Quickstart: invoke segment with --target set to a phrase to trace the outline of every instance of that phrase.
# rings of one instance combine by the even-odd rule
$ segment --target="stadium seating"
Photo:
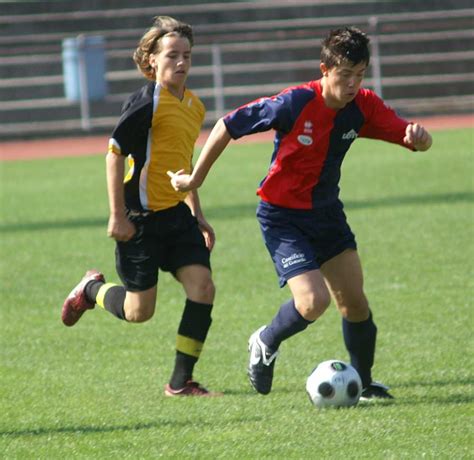
[[[104,100],[90,102],[91,133],[109,132],[114,125],[125,97],[144,82],[131,60],[131,55],[140,37],[155,15],[170,15],[193,24],[196,42],[193,52],[193,68],[187,84],[204,100],[208,111],[205,125],[210,126],[222,113],[257,97],[274,94],[286,86],[319,77],[318,64],[321,38],[330,28],[352,24],[368,31],[380,49],[381,90],[385,99],[394,107],[408,116],[415,115],[462,113],[472,110],[474,103],[474,32],[472,28],[474,11],[470,0],[406,1],[383,2],[346,0],[302,0],[286,1],[280,0],[205,2],[189,0],[160,2],[165,6],[149,1],[84,1],[73,2],[7,2],[2,4],[3,14],[0,18],[0,140],[78,134],[82,133],[80,105],[65,98],[63,85],[62,40],[79,34],[100,35],[105,37],[108,92]],[[221,59],[222,94],[216,93],[213,54],[218,53]],[[367,85],[379,89],[374,72],[368,73]],[[371,17],[377,17],[377,25],[370,22]]]

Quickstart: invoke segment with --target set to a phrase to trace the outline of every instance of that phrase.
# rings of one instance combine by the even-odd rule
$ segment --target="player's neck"
[[[331,91],[329,86],[323,77],[321,80],[321,94],[323,99],[326,106],[327,107],[333,110],[340,110],[346,106],[346,102],[340,100],[333,95]]]
[[[158,83],[161,87],[165,89],[172,95],[181,100],[183,99],[185,90],[185,86],[183,85],[171,85],[167,83],[159,82]]]

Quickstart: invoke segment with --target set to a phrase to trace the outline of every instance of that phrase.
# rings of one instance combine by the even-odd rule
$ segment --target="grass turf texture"
[[[270,144],[231,145],[218,162],[200,193],[205,213],[218,235],[213,257],[214,278],[218,288],[212,329],[194,376],[211,389],[225,391],[226,397],[215,399],[167,399],[162,392],[173,365],[175,336],[184,300],[180,287],[167,273],[160,276],[156,317],[144,325],[125,324],[99,309],[87,313],[75,328],[65,328],[60,321],[61,302],[88,267],[99,267],[110,281],[117,281],[114,266],[114,243],[105,236],[107,209],[103,156],[1,163],[2,234],[1,253],[1,351],[0,450],[3,458],[248,458],[472,458],[472,398],[473,196],[472,132],[462,130],[435,133],[433,150],[419,154],[379,142],[358,140],[343,164],[342,194],[350,223],[357,237],[366,280],[365,286],[379,331],[374,377],[391,386],[396,402],[348,409],[318,411],[311,406],[304,390],[306,377],[317,363],[330,358],[347,359],[340,329],[340,320],[333,305],[313,327],[283,344],[272,393],[264,398],[251,390],[245,374],[247,359],[246,342],[252,331],[269,321],[289,292],[280,289],[254,217],[256,184],[265,174],[271,152]]]

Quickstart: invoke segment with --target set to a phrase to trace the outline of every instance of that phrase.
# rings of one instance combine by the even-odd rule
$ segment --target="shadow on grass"
[[[38,436],[48,436],[56,434],[72,434],[85,435],[90,434],[135,431],[157,429],[161,427],[186,428],[194,426],[198,429],[204,426],[215,427],[215,423],[204,420],[204,419],[184,421],[176,419],[164,419],[146,423],[96,426],[92,425],[76,425],[59,427],[43,428],[37,428],[0,431],[0,436],[11,437]],[[245,424],[249,422],[260,422],[264,417],[246,417],[233,421],[238,424],[240,423]]]
[[[357,406],[357,410],[365,410],[377,407],[378,408],[386,406],[410,406],[431,404],[444,405],[456,405],[469,404],[474,402],[474,394],[471,389],[474,383],[474,378],[460,378],[462,379],[440,380],[412,381],[404,382],[396,385],[389,391],[394,395],[394,399],[380,399],[372,401],[361,401]],[[301,388],[287,387],[277,388],[272,390],[272,395],[282,394],[294,394],[301,393]],[[449,386],[456,387],[465,387],[465,390],[447,390],[444,388]],[[411,389],[413,394],[400,394],[402,389]],[[354,409],[350,407],[345,408],[343,407],[337,409],[346,410]],[[235,394],[249,394],[245,391],[240,391]],[[251,389],[249,393],[256,394]],[[421,389],[423,394],[419,395]]]
[[[422,396],[415,396],[399,397],[392,402],[398,406],[409,406],[424,405],[435,404],[438,406],[447,406],[454,405],[456,406],[470,404],[474,401],[474,397],[467,392],[460,392],[453,394],[445,394],[447,395],[440,394],[440,391],[435,391]],[[395,396],[397,396],[395,391]]]
[[[472,390],[474,378],[467,378],[438,380],[414,381],[405,382],[397,385],[397,388],[406,388],[415,390],[422,388],[424,393],[423,395],[415,395],[412,400],[404,399],[399,402],[407,405],[418,404],[426,404],[433,403],[447,405],[451,405],[468,404],[474,402],[474,394]],[[465,390],[447,390],[444,388],[449,386],[456,387],[465,387]]]
[[[107,226],[107,217],[102,217],[100,218],[90,218],[61,220],[55,221],[24,222],[22,223],[0,224],[0,232],[5,233],[11,232],[26,231],[62,230],[92,227],[104,227],[104,233]]]
[[[162,426],[187,426],[193,423],[186,423],[173,420],[163,420],[149,423],[140,423],[133,425],[92,426],[86,426],[82,425],[51,428],[38,428],[14,430],[0,431],[0,436],[10,436],[14,437],[29,436],[39,436],[55,434],[74,433],[79,434],[98,433],[102,433],[120,431],[132,431],[153,429]]]
[[[382,407],[383,405],[410,406],[414,406],[423,404],[450,405],[456,405],[469,404],[474,401],[474,395],[472,391],[472,386],[474,383],[474,378],[460,378],[462,379],[415,381],[408,381],[397,385],[391,389],[391,393],[396,397],[392,400],[383,400],[361,404],[357,407],[365,409],[372,407]],[[414,394],[406,395],[397,395],[397,389],[411,389]],[[465,390],[445,390],[449,386],[457,387],[462,386],[466,388]],[[420,390],[424,391],[422,395],[418,394]]]
[[[457,192],[453,193],[449,193],[425,195],[403,196],[398,196],[359,201],[345,200],[345,208],[349,210],[354,209],[354,210],[372,208],[401,206],[408,205],[423,205],[447,203],[466,202],[474,202],[474,193],[470,192]]]
[[[380,198],[360,201],[346,200],[344,209],[353,210],[410,205],[420,205],[461,202],[470,202],[474,201],[474,194],[470,192],[457,192],[440,194],[411,196],[400,196]],[[101,218],[87,218],[52,221],[28,222],[5,224],[0,224],[0,232],[34,231],[43,230],[59,230],[92,227],[107,227],[107,216]],[[246,204],[230,204],[227,206],[204,207],[205,215],[209,221],[215,220],[238,219],[249,217],[253,217],[255,214],[257,203],[250,203]]]
[[[470,386],[474,385],[474,377],[465,377],[458,379],[442,379],[444,380],[439,379],[420,381],[408,381],[397,385],[398,388],[428,387],[458,386]]]

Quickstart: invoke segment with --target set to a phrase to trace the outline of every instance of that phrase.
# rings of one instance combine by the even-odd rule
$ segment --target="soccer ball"
[[[357,404],[361,395],[362,389],[362,383],[358,372],[350,365],[344,362],[337,360],[329,360],[321,363],[315,368],[309,376],[306,383],[306,391],[312,403],[319,408],[353,406]]]

